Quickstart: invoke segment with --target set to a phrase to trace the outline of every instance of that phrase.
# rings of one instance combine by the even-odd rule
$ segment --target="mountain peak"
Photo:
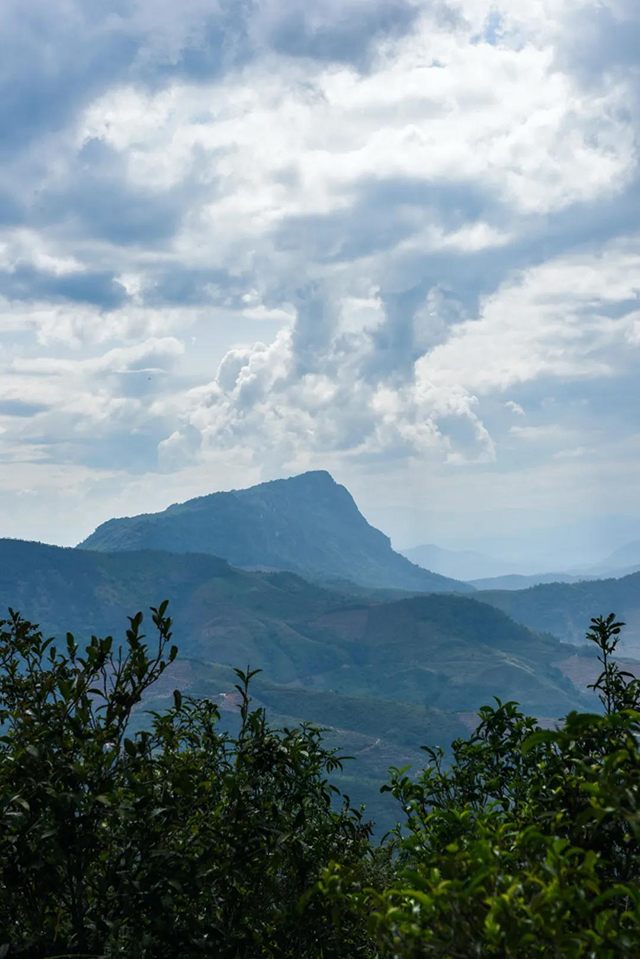
[[[324,470],[313,470],[289,478],[270,481],[246,489],[211,494],[171,506],[163,512],[107,521],[81,544],[82,548],[103,551],[143,549],[212,554],[224,558],[234,566],[288,570],[315,581],[350,581],[366,587],[402,589],[416,591],[473,591],[472,587],[419,568],[392,549],[389,538],[365,520],[348,490]]]
[[[286,479],[277,480],[277,482],[298,482],[323,483],[334,486],[338,485],[336,481],[328,471],[324,470],[311,470],[295,475]]]
[[[327,470],[310,470],[305,472],[285,478],[279,478],[262,482],[256,486],[241,490],[236,490],[235,492],[243,493],[275,486],[287,486],[291,488],[295,487],[336,489],[340,485]]]

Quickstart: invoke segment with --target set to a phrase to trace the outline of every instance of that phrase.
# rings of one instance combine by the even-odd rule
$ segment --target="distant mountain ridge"
[[[586,572],[599,578],[610,577],[619,578],[640,570],[640,540],[634,540],[617,549],[600,562],[589,567]]]
[[[451,550],[432,544],[428,544],[401,550],[402,554],[418,565],[440,574],[467,582],[477,590],[522,590],[536,585],[558,583],[576,583],[601,579],[621,578],[640,570],[640,541],[633,541],[620,548],[598,563],[564,569],[552,568],[550,572],[543,569],[532,572],[528,564],[514,563],[472,550]]]
[[[223,558],[236,567],[289,570],[306,578],[327,583],[345,581],[372,588],[391,588],[427,592],[474,592],[473,586],[420,568],[393,550],[388,537],[365,520],[347,489],[336,483],[327,471],[313,471],[289,478],[265,483],[247,489],[214,493],[171,506],[162,512],[109,520],[79,545],[81,549],[114,552],[144,549],[211,554]]]
[[[465,581],[502,575],[509,571],[509,564],[504,561],[473,550],[452,550],[431,543],[401,550],[402,554],[411,561],[422,567],[447,576]]]
[[[557,583],[566,583],[570,584],[595,580],[599,577],[591,575],[556,572],[529,575],[511,574],[483,579],[474,579],[469,582],[479,591],[496,590],[522,590],[533,586]]]
[[[519,622],[537,630],[551,633],[566,642],[580,643],[592,616],[614,612],[626,625],[620,647],[640,657],[640,572],[621,577],[603,580],[585,580],[575,583],[557,583],[537,585],[523,590],[486,590],[476,594],[479,600],[497,607]]]

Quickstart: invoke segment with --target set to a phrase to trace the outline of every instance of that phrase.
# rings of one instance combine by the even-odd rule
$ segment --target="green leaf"
[[[558,734],[556,732],[549,730],[538,730],[526,738],[521,747],[523,755],[527,754],[533,749],[541,744],[557,742],[558,738]]]

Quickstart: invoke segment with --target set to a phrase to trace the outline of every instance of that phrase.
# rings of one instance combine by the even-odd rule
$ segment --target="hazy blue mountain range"
[[[527,575],[511,574],[483,579],[474,579],[469,582],[479,591],[493,590],[520,590],[541,584],[560,583],[576,583],[596,579],[597,577],[584,575],[558,572]]]
[[[514,573],[526,575],[557,571],[580,575],[612,573],[614,567],[600,568],[604,560],[624,543],[634,540],[640,541],[640,515],[605,514],[590,516],[562,512],[531,509],[504,509],[476,510],[472,502],[467,512],[448,512],[443,509],[431,510],[409,505],[402,507],[367,507],[365,513],[370,522],[389,533],[394,543],[405,553],[421,544],[435,544],[453,554],[472,552],[487,558],[492,564],[497,560],[499,567],[492,565],[469,573],[470,580]],[[625,568],[616,562],[616,572]]]
[[[594,576],[613,576],[618,577],[640,570],[640,540],[634,540],[617,549],[601,561],[589,567],[587,571]]]
[[[449,550],[433,544],[428,544],[400,551],[413,562],[445,576],[465,580],[477,590],[498,589],[518,590],[541,584],[558,583],[576,583],[587,580],[606,578],[620,578],[640,569],[640,540],[625,545],[597,563],[565,570],[529,572],[524,564],[514,563],[478,552],[469,550]]]
[[[519,591],[504,591],[492,590],[479,593],[478,598],[499,608],[515,619],[535,629],[552,632],[564,641],[577,643],[582,641],[586,625],[592,616],[613,611],[619,618],[627,623],[622,645],[640,655],[640,573],[634,573],[621,578],[542,585]]]
[[[640,540],[635,540],[614,551],[605,561],[610,568],[621,568],[632,565],[640,565]]]
[[[405,556],[417,564],[444,575],[465,580],[477,590],[498,589],[522,589],[542,583],[563,582],[576,582],[597,577],[585,573],[557,572],[544,572],[533,574],[523,573],[520,566],[479,552],[450,550],[431,544],[427,544],[402,551]]]
[[[222,557],[238,567],[284,569],[318,581],[350,581],[368,587],[395,588],[416,591],[446,591],[473,592],[473,587],[422,569],[392,549],[389,538],[366,522],[346,488],[337,484],[326,471],[313,471],[288,479],[269,482],[247,489],[212,494],[173,505],[163,512],[111,520],[103,524],[79,546],[86,550],[114,551],[146,549],[204,553]]]

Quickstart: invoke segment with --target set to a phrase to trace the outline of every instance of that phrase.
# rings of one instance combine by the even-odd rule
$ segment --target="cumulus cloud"
[[[449,463],[493,461],[497,447],[481,419],[481,399],[539,379],[557,378],[562,382],[617,375],[621,350],[636,337],[637,311],[626,306],[640,295],[640,237],[612,244],[599,254],[570,254],[511,277],[482,302],[479,315],[454,322],[443,311],[441,290],[432,290],[411,317],[413,357],[409,351],[399,374],[396,363],[370,365],[385,328],[392,334],[396,318],[387,314],[380,299],[339,301],[327,316],[327,299],[319,293],[302,307],[294,332],[285,331],[270,345],[258,344],[252,349],[230,351],[222,361],[215,380],[206,388],[195,390],[184,422],[202,434],[204,448],[237,445],[281,450],[284,464],[301,447],[324,453],[338,448],[355,455],[385,452],[389,455],[424,456],[443,455]],[[553,439],[563,432],[559,425],[510,426],[509,433],[522,438]],[[523,417],[522,405],[507,399],[505,407]],[[308,323],[313,346],[310,351],[301,333]],[[320,307],[325,309],[320,327],[325,335],[321,342],[317,336]],[[627,354],[627,364],[639,359]]]
[[[185,478],[200,468],[204,486],[222,482],[221,457],[237,465],[238,479],[328,463],[349,479],[365,469],[443,473],[517,472],[520,457],[534,457],[542,468],[581,459],[568,451],[593,449],[596,423],[621,443],[638,425],[628,410],[612,428],[609,398],[596,411],[593,398],[629,388],[640,342],[638,301],[640,182],[637,169],[638,73],[633,54],[640,21],[631,0],[521,0],[346,0],[233,2],[218,0],[107,2],[94,9],[76,0],[38,0],[30,6],[9,0],[0,11],[0,118],[7,133],[0,151],[0,440],[9,456],[74,466],[102,487],[106,466],[128,488],[140,471]]]
[[[378,351],[377,340],[381,327],[390,324],[380,299],[374,296],[367,299],[346,298],[333,303],[317,289],[300,303],[296,327],[279,334],[271,345],[259,344],[250,349],[230,351],[222,360],[214,382],[191,393],[189,408],[182,416],[187,427],[200,433],[204,450],[245,445],[261,455],[266,449],[279,451],[284,465],[306,449],[323,455],[339,449],[350,456],[444,455],[450,462],[494,458],[493,442],[477,416],[475,399],[458,386],[440,391],[404,371],[400,378],[397,369],[372,369],[371,361]],[[420,346],[424,349],[425,319],[419,312],[415,318]],[[437,337],[442,318],[435,318],[431,325]],[[322,340],[317,337],[319,318]]]

